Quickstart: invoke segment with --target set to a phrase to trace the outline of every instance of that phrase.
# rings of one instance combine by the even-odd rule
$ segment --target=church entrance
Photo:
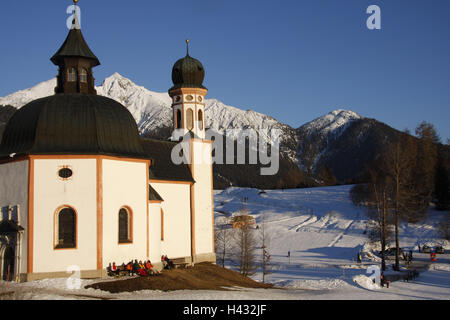
[[[3,258],[2,279],[4,281],[10,281],[14,279],[15,254],[14,249],[11,247],[7,247],[4,252]]]

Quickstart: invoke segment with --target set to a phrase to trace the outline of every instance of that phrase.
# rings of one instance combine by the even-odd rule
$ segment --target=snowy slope
[[[323,137],[325,137],[331,134],[337,137],[343,132],[350,123],[363,117],[352,111],[339,109],[329,113],[310,122],[300,127],[299,130],[301,130],[306,137],[310,137],[312,135],[317,135]]]
[[[47,81],[38,84],[34,87],[18,91],[9,95],[5,97],[0,97],[0,105],[10,105],[14,107],[19,108],[32,101],[36,99],[48,96],[54,94],[54,90],[56,86],[56,77]]]
[[[270,240],[267,247],[272,259],[272,273],[267,276],[268,281],[287,288],[294,289],[353,291],[353,281],[357,281],[357,287],[375,289],[367,284],[366,268],[371,265],[376,264],[381,260],[375,254],[380,249],[377,243],[371,243],[368,239],[368,219],[364,209],[354,206],[350,200],[349,193],[352,186],[339,186],[308,189],[276,190],[268,190],[260,194],[259,190],[243,188],[228,188],[227,190],[215,192],[216,225],[220,225],[226,220],[244,210],[256,218],[256,222],[260,227],[264,221],[266,232]],[[438,223],[446,216],[441,212],[430,210],[427,220],[418,224],[402,223],[400,227],[400,244],[403,249],[412,249],[417,260],[429,261],[429,255],[418,253],[418,246],[427,243],[433,246],[439,244],[450,250],[449,242],[441,239],[436,231]],[[438,279],[445,275],[449,278],[445,281],[450,285],[450,254],[438,257],[438,263],[432,265],[430,270],[441,272],[433,275],[428,273],[426,277],[436,276],[435,291],[440,298],[450,299],[450,291],[441,290]],[[359,251],[364,252],[362,264],[356,264],[356,256]],[[262,279],[259,272],[254,278]],[[416,287],[405,290],[420,290]],[[396,282],[393,286],[400,285]]]
[[[165,292],[148,290],[137,292],[114,294],[92,289],[83,289],[84,285],[88,285],[99,280],[82,280],[80,289],[67,289],[67,279],[50,279],[21,284],[10,283],[7,290],[5,282],[0,281],[0,299],[122,299],[145,300],[265,300],[342,299],[346,300],[357,299],[379,300],[386,299],[450,299],[450,254],[439,255],[437,262],[430,265],[428,270],[424,270],[417,279],[409,282],[392,282],[389,289],[376,287],[368,277],[367,268],[378,263],[377,259],[368,254],[373,251],[377,248],[369,243],[365,234],[367,219],[363,210],[353,206],[349,199],[350,185],[324,188],[281,190],[267,190],[262,195],[257,189],[232,188],[222,191],[214,191],[216,225],[220,224],[223,219],[231,216],[240,210],[245,209],[255,216],[257,224],[261,226],[264,218],[269,239],[267,249],[271,255],[272,265],[272,273],[268,275],[265,280],[283,289],[242,289],[236,288],[230,291],[214,291],[210,290]],[[430,210],[428,220],[415,225],[401,224],[401,247],[414,249],[414,259],[426,263],[430,260],[427,255],[417,253],[416,245],[423,242],[440,243],[434,228],[443,214]],[[356,253],[360,250],[365,251],[362,264],[355,263]],[[260,270],[252,277],[256,280],[261,280]],[[448,242],[441,242],[446,248],[450,249]],[[290,259],[286,256],[288,251],[292,252]],[[261,228],[254,231],[260,232]]]
[[[338,140],[348,127],[349,125],[358,120],[362,120],[362,117],[353,111],[338,109],[303,125],[297,129],[297,135],[299,143],[298,153],[297,154],[300,166],[303,169],[310,172],[315,172],[319,163],[324,155],[328,154],[333,142]]]

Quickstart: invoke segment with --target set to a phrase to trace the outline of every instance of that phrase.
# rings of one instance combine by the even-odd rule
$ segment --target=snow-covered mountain
[[[338,109],[303,125],[297,129],[297,133],[299,144],[298,152],[297,153],[300,167],[304,170],[312,172],[316,171],[323,156],[328,154],[329,149],[333,142],[339,139],[339,138],[352,123],[363,118],[361,116],[352,111]]]
[[[325,166],[329,167],[340,181],[358,176],[362,165],[376,153],[375,149],[385,143],[387,138],[392,136],[392,128],[371,119],[364,118],[352,111],[338,109],[314,120],[296,129],[280,122],[268,115],[227,105],[215,99],[206,99],[206,126],[222,134],[229,129],[253,129],[264,136],[267,142],[271,142],[271,138],[262,129],[277,129],[281,131],[280,146],[281,153],[285,160],[295,166],[297,162],[301,169],[312,175],[316,174]],[[139,130],[142,135],[164,139],[170,136],[172,128],[172,115],[171,100],[167,92],[154,92],[139,85],[115,72],[96,88],[98,94],[111,98],[126,106],[136,120]],[[33,100],[54,94],[57,79],[53,78],[28,89],[18,91],[0,99],[0,106],[10,105],[16,108],[20,108]],[[347,167],[350,156],[352,165]],[[385,132],[389,131],[388,137]],[[337,158],[340,163],[336,163]]]
[[[310,122],[300,127],[298,130],[303,132],[307,137],[314,135],[324,138],[330,135],[337,137],[345,131],[349,124],[356,120],[362,119],[362,117],[355,112],[346,110],[339,109],[329,113]]]
[[[363,117],[352,111],[344,110],[339,109],[331,112],[308,123],[297,129],[297,137],[298,145],[297,154],[299,166],[305,171],[313,175],[319,175],[324,168],[329,168],[340,182],[353,182],[364,176],[365,166],[371,162],[387,144],[397,139],[400,134],[400,132],[376,120]]]
[[[141,134],[147,134],[153,131],[159,131],[165,129],[169,130],[172,126],[172,117],[171,100],[168,93],[155,92],[138,85],[117,73],[115,73],[103,81],[102,85],[96,87],[98,94],[111,98],[126,106],[136,120]],[[291,147],[295,147],[295,133],[292,128],[279,122],[272,117],[250,110],[245,111],[235,107],[229,106],[215,99],[206,99],[206,126],[220,133],[224,133],[225,130],[239,128],[252,128],[259,132],[261,128],[270,129],[280,129],[283,133],[283,147],[288,142]],[[31,88],[19,91],[0,99],[0,105],[9,105],[19,108],[33,100],[53,94],[56,83],[55,78],[39,84]],[[293,160],[295,158],[295,154],[290,153]],[[270,137],[266,137],[268,142],[270,142]]]

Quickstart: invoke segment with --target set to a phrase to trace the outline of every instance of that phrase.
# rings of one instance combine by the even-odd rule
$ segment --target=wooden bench
[[[125,268],[127,267],[122,265],[120,266],[116,266],[117,270],[116,271],[112,271],[112,270],[108,265],[107,270],[107,272],[108,276],[113,277],[119,277],[126,276],[130,276],[130,271]]]
[[[170,259],[176,268],[182,267],[185,268],[191,265],[191,262],[189,258],[188,258],[182,257],[184,258],[178,258]]]

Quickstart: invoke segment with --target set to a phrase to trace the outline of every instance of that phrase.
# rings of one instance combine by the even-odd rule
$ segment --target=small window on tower
[[[182,123],[181,110],[177,110],[176,113],[176,129],[181,129],[182,127]]]
[[[200,130],[203,130],[203,114],[202,110],[199,110],[198,113],[198,126]]]
[[[80,82],[86,83],[88,82],[87,79],[87,70],[84,68],[83,67],[80,71]]]
[[[75,68],[69,68],[68,71],[68,76],[67,78],[69,82],[76,82],[77,80],[77,72]]]
[[[193,130],[194,126],[194,114],[192,109],[188,109],[186,113],[186,126],[188,130]]]

